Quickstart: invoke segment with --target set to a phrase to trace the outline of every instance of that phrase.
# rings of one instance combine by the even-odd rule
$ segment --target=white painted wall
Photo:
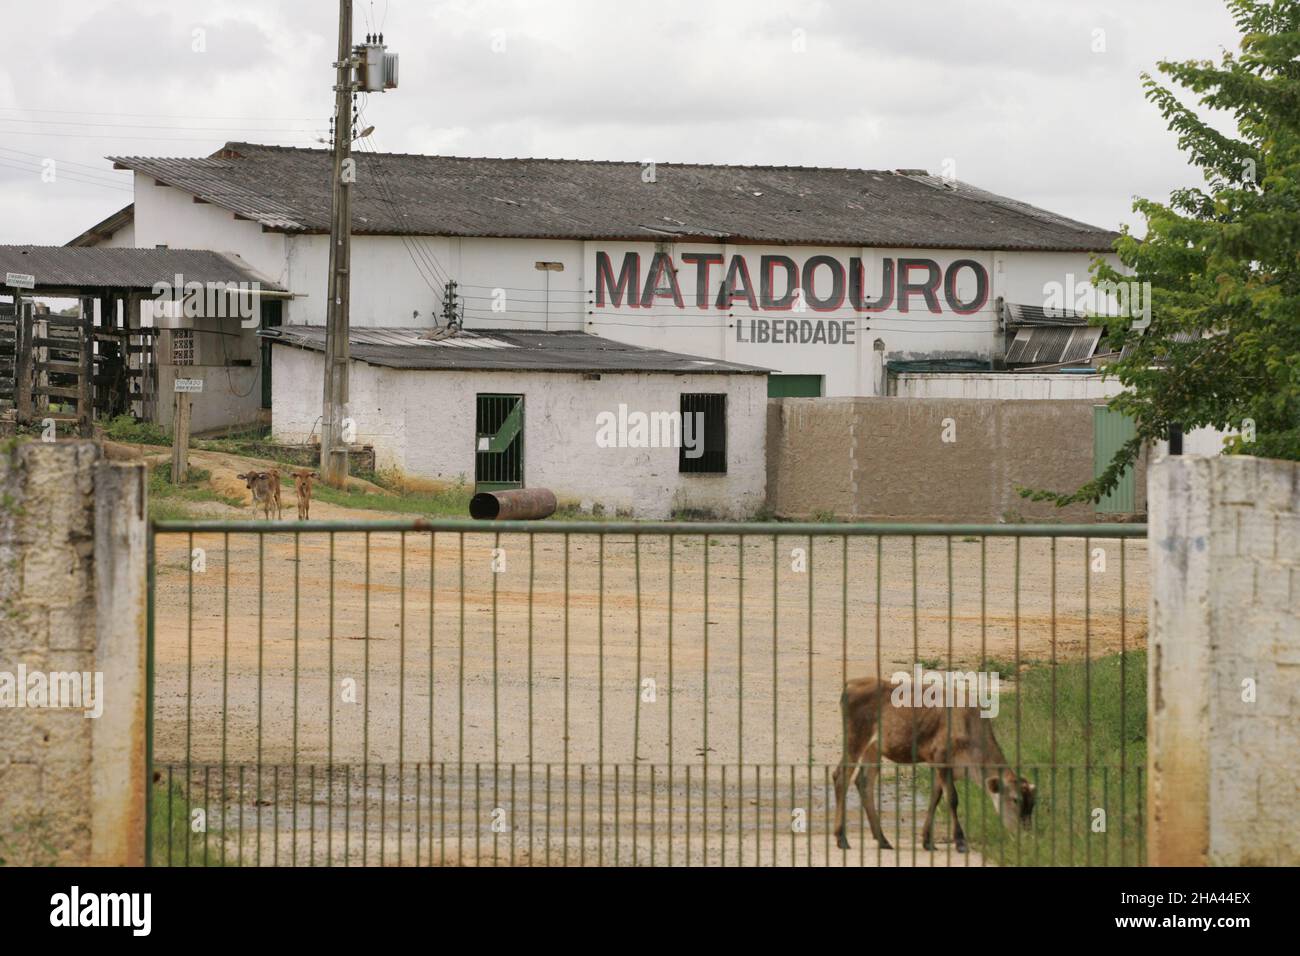
[[[676,508],[706,509],[722,517],[747,517],[763,506],[766,492],[766,381],[763,375],[636,373],[603,373],[600,381],[585,381],[579,373],[396,370],[352,362],[349,412],[357,427],[356,442],[375,446],[377,468],[396,467],[411,476],[452,481],[462,477],[472,486],[475,472],[475,393],[524,394],[525,486],[550,488],[562,500],[578,501],[586,508],[600,502],[610,514],[621,510],[640,518],[668,518]],[[728,394],[728,473],[720,474],[679,474],[677,448],[599,448],[596,443],[597,415],[626,403],[631,411],[678,411],[682,392],[722,392]],[[273,433],[278,441],[305,442],[319,437],[320,385],[323,369],[321,353],[277,345],[273,350]]]
[[[998,399],[1090,399],[1105,400],[1123,391],[1123,385],[1116,379],[1104,379],[1099,375],[1008,373],[901,373],[893,377],[892,394],[900,397],[923,398]]]
[[[565,240],[356,236],[353,243],[352,322],[358,326],[429,326],[440,309],[443,281],[455,278],[469,328],[577,328],[626,342],[761,366],[781,373],[825,375],[827,396],[880,394],[872,343],[882,340],[886,359],[986,357],[1003,349],[993,307],[998,296],[1020,303],[1044,304],[1046,283],[1086,279],[1092,254],[778,246],[684,243],[618,243]],[[878,314],[856,315],[848,305],[830,313],[752,312],[743,303],[730,310],[694,307],[695,267],[680,261],[684,252],[722,253],[725,267],[710,270],[711,301],[723,282],[726,264],[734,253],[744,253],[758,283],[757,265],[762,254],[786,254],[799,263],[818,253],[845,261],[859,255],[866,266],[868,294],[877,294],[881,258],[933,258],[942,268],[957,259],[974,259],[989,275],[988,299],[982,311],[969,315],[915,311],[903,315],[895,307]],[[135,243],[140,246],[162,245],[232,251],[300,296],[286,305],[285,322],[292,324],[324,324],[329,237],[275,234],[211,205],[194,203],[190,195],[137,174]],[[673,254],[686,304],[682,310],[662,300],[649,308],[594,305],[596,251],[608,251],[616,272],[627,250],[640,253],[642,284],[656,248]],[[736,320],[757,318],[857,320],[853,344],[778,344],[737,342]],[[966,269],[957,285],[963,299],[973,293],[973,275]],[[538,272],[538,261],[562,262],[563,272]]]

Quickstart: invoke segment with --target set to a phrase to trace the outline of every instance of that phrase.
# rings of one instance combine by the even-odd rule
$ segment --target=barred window
[[[682,445],[679,452],[679,473],[727,473],[726,446],[726,394],[684,393],[679,397],[682,420]]]
[[[190,366],[195,364],[195,343],[193,329],[177,329],[172,331],[172,340],[173,364],[179,366]]]

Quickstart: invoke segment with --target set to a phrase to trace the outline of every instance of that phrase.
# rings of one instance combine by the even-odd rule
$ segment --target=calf
[[[261,506],[264,517],[269,521],[272,509],[278,521],[281,515],[280,492],[280,476],[278,470],[272,469],[267,471],[251,472],[239,474],[235,477],[244,480],[252,496],[254,515]]]
[[[303,521],[309,520],[309,514],[312,491],[312,480],[320,478],[318,474],[303,469],[293,471],[293,476],[297,501],[298,515],[298,520]]]
[[[874,838],[882,849],[892,849],[881,826],[873,795],[880,757],[902,764],[926,763],[937,768],[940,785],[934,789],[922,830],[923,848],[933,850],[933,815],[941,798],[946,792],[952,816],[953,839],[958,852],[966,852],[966,842],[957,815],[958,799],[954,781],[954,767],[984,775],[983,784],[993,798],[1005,827],[1029,829],[1035,798],[1035,786],[1012,772],[993,734],[991,718],[983,717],[977,707],[916,706],[908,701],[897,705],[891,698],[898,684],[873,678],[860,678],[848,681],[841,698],[844,735],[842,763],[834,773],[836,806],[835,831],[839,848],[847,849],[845,806],[849,787],[855,781]]]

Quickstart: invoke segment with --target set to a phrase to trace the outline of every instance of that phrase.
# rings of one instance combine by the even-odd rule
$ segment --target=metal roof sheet
[[[443,338],[431,338],[428,328],[357,328],[349,333],[350,358],[373,365],[398,369],[445,370],[713,373],[767,374],[768,369],[636,346],[583,332],[567,331],[464,330]],[[325,327],[290,325],[261,331],[257,334],[275,343],[324,352]]]
[[[644,181],[642,163],[575,160],[474,158],[359,152],[353,197],[354,233],[485,237],[641,240],[669,237],[718,241],[877,247],[1079,251],[1109,251],[1118,234],[958,182],[914,171],[657,163],[653,182]],[[329,151],[231,142],[208,158],[110,157],[118,168],[131,169],[274,230],[328,232],[332,160]]]
[[[154,248],[0,245],[0,280],[6,272],[34,275],[37,292],[41,289],[102,288],[148,290],[158,282],[172,283],[179,274],[186,283],[255,283],[266,292],[285,293],[285,288],[260,273],[237,256],[206,250],[162,249]]]

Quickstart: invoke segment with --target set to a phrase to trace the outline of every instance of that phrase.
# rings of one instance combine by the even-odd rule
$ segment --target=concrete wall
[[[1062,508],[1019,498],[1017,486],[1070,492],[1093,478],[1093,401],[1066,401],[868,398],[814,399],[771,399],[768,417],[768,471],[769,505],[780,517],[807,518],[823,513],[861,520],[938,521],[1044,521],[1089,522],[1097,518],[1091,502]],[[1138,467],[1138,510],[1144,510],[1144,469]],[[944,441],[946,420],[952,420],[954,441]]]
[[[0,451],[0,689],[0,856],[7,865],[142,865],[144,858],[146,658],[146,551],[144,466],[103,462],[98,446],[88,442],[29,443]],[[31,694],[51,674],[91,676],[77,682],[88,691],[102,674],[102,692],[51,708]]]
[[[765,498],[766,376],[755,374],[603,373],[599,381],[584,380],[579,373],[396,370],[352,362],[349,413],[356,424],[355,442],[374,446],[377,468],[396,467],[409,476],[449,481],[475,482],[475,393],[524,394],[525,485],[550,488],[561,499],[647,518],[668,518],[675,509],[697,509],[728,517],[747,517],[762,508]],[[617,412],[621,402],[631,411],[676,412],[682,392],[725,393],[728,397],[727,474],[680,474],[677,448],[600,448],[596,442],[598,413]],[[301,442],[319,438],[321,354],[286,346],[273,348],[273,434],[278,441]]]
[[[1177,457],[1158,460],[1150,471],[1151,598],[1149,648],[1149,858],[1152,865],[1300,865],[1300,651],[1300,463],[1240,457]]]

